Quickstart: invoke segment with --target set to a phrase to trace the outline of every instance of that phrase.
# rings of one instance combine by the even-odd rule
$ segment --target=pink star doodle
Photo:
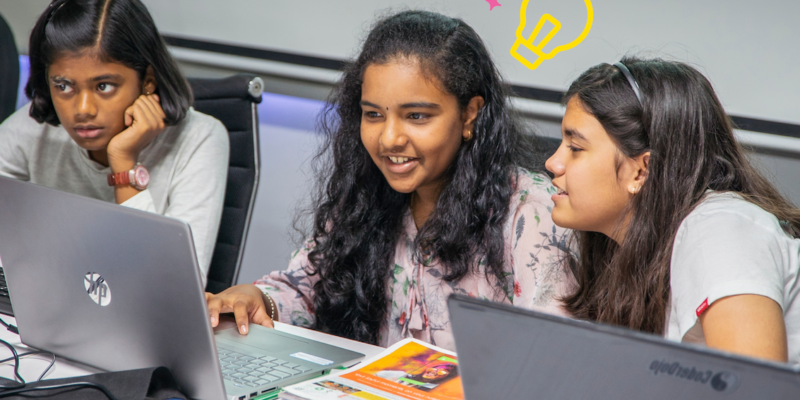
[[[501,6],[501,4],[496,0],[486,0],[490,5],[490,11],[494,9],[493,8],[497,6]]]

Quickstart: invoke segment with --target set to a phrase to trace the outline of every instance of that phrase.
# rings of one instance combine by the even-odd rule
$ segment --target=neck
[[[602,232],[614,241],[621,246],[625,239],[628,232],[629,225],[630,221],[630,215],[631,214],[627,213],[619,219],[619,221],[612,226],[611,229]]]
[[[431,187],[420,187],[412,194],[410,207],[417,229],[421,228],[427,220],[435,208],[441,189],[439,185]]]
[[[109,167],[108,154],[106,148],[101,150],[90,150],[89,153],[90,159],[104,166],[105,167]]]

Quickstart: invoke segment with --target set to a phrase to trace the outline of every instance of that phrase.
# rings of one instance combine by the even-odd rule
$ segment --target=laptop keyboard
[[[6,281],[3,268],[1,266],[0,268],[0,297],[7,298],[9,298],[9,295]]]
[[[270,356],[265,356],[247,355],[230,350],[218,348],[218,355],[224,380],[238,384],[240,386],[253,388],[263,386],[279,380],[311,371],[310,368]]]
[[[13,317],[13,311],[10,300],[9,293],[4,272],[3,268],[0,266],[0,313],[9,315]]]

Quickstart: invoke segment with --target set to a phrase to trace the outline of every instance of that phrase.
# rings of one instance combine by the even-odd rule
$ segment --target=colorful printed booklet
[[[279,398],[289,400],[363,400],[460,400],[464,399],[456,354],[414,339],[406,339],[390,347],[371,360],[362,363],[335,376],[325,376],[286,387]]]

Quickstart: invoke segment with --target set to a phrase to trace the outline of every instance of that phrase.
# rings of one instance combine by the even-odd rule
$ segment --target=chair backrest
[[[194,93],[194,107],[197,111],[213,116],[222,122],[228,131],[230,139],[230,157],[224,205],[218,234],[208,274],[207,291],[217,293],[235,284],[237,280],[258,185],[260,168],[259,135],[257,104],[262,101],[263,81],[254,75],[241,74],[221,79],[188,79]]]
[[[13,34],[10,28],[0,14],[0,122],[2,122],[15,111],[16,107],[20,71],[19,66],[19,58]]]

